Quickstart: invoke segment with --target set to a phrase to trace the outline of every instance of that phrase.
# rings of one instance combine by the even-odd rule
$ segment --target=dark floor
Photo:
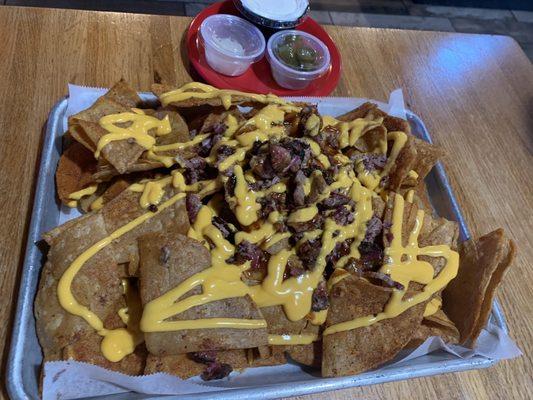
[[[311,0],[311,16],[322,24],[428,30],[509,35],[516,39],[533,62],[533,11],[506,9],[459,7],[415,4],[412,0]],[[181,15],[194,16],[214,0],[197,1],[191,0],[0,0],[0,4],[28,6],[54,7],[159,14]],[[526,4],[529,0],[516,4]]]

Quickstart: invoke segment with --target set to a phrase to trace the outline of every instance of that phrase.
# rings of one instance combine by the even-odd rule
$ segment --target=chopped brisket
[[[205,369],[201,375],[201,379],[205,381],[220,379],[227,377],[233,370],[231,366],[228,364],[216,362],[212,362],[207,365]]]
[[[199,196],[195,194],[191,193],[187,193],[186,198],[186,208],[188,215],[190,223],[193,224],[195,221],[198,213],[202,206],[201,200]]]
[[[327,309],[329,306],[328,294],[326,285],[325,281],[321,281],[313,292],[312,297],[312,304],[311,309],[316,312]]]

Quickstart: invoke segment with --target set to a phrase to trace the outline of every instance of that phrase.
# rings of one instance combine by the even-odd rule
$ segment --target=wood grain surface
[[[470,229],[476,236],[501,226],[519,245],[517,261],[505,279],[498,297],[507,319],[511,334],[525,354],[521,358],[501,362],[492,368],[345,390],[298,398],[344,399],[361,398],[414,398],[469,399],[531,398],[533,369],[531,356],[533,332],[531,298],[532,284],[533,184],[533,67],[516,42],[507,37],[357,28],[326,27],[343,55],[342,79],[333,95],[384,99],[395,88],[403,88],[408,107],[424,120],[434,140],[447,151],[446,168]],[[191,80],[181,41],[189,22],[188,18],[27,8],[0,7],[0,321],[0,355],[5,368],[31,209],[43,135],[42,130],[50,109],[57,100],[66,94],[68,82],[106,87],[123,77],[140,90],[148,90],[155,77],[168,82],[180,84]],[[2,381],[2,394],[6,396],[5,388]]]

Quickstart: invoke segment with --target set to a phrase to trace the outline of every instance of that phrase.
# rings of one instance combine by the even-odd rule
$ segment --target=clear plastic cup
[[[222,14],[218,14],[209,17],[204,20],[200,27],[200,35],[204,46],[206,59],[209,66],[218,72],[225,75],[234,76],[241,75],[249,68],[251,64],[262,58],[265,48],[265,39],[260,30],[250,23],[243,19],[232,15]]]
[[[267,57],[270,64],[272,73],[275,80],[282,87],[296,90],[305,88],[314,80],[325,74],[330,67],[330,56],[329,51],[324,43],[312,35],[302,31],[292,30],[287,30],[276,33],[269,38],[267,45]],[[297,36],[309,47],[316,51],[317,57],[316,67],[309,69],[300,68],[292,66],[283,61],[277,54],[276,50],[279,44],[281,44],[287,35],[293,35]]]

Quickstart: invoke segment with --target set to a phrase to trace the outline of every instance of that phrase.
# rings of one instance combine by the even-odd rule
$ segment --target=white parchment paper
[[[74,361],[46,362],[43,386],[43,396],[44,400],[71,399],[128,392],[132,391],[140,393],[161,395],[170,394],[189,394],[221,391],[232,388],[260,388],[267,385],[285,383],[291,386],[303,382],[318,381],[330,382],[327,378],[321,378],[317,373],[293,364],[269,367],[250,368],[242,372],[233,372],[227,379],[206,383],[196,377],[185,380],[163,373],[135,377],[129,376],[93,365]],[[401,352],[396,358],[376,371],[370,371],[360,375],[361,379],[367,379],[377,374],[381,376],[395,370],[410,366],[427,366],[431,364],[438,368],[439,362],[443,363],[451,357],[466,359],[477,357],[496,360],[513,358],[521,355],[520,350],[504,330],[497,326],[491,319],[481,334],[474,350],[457,345],[447,345],[438,337],[429,338],[416,349]],[[106,89],[69,85],[69,98],[67,110],[64,120],[64,127],[66,130],[68,117],[91,106],[98,97],[105,93]],[[302,97],[291,99],[317,103],[320,113],[337,116],[350,110],[368,100],[359,98],[319,98]],[[401,88],[391,92],[388,102],[372,100],[385,111],[392,115],[405,118],[405,109]],[[61,211],[60,224],[81,214],[77,210],[65,207]],[[356,376],[352,381],[358,381]]]

